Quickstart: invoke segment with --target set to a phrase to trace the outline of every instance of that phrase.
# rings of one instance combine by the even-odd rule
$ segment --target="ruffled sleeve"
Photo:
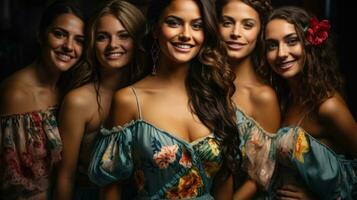
[[[132,149],[133,141],[133,136],[132,134],[133,128],[132,124],[122,127],[120,126],[114,127],[110,130],[102,128],[100,132],[101,133],[95,146],[94,151],[92,155],[92,159],[88,171],[90,179],[95,183],[100,186],[104,186],[114,182],[129,178],[133,171]]]
[[[61,158],[62,145],[57,125],[56,117],[57,111],[57,107],[51,107],[45,110],[29,112],[20,114],[16,114],[4,116],[0,116],[0,183],[1,189],[7,196],[5,197],[10,199],[12,195],[17,196],[21,193],[34,194],[44,191],[48,188],[50,175],[55,164],[59,162]]]
[[[282,164],[289,165],[298,171],[308,188],[322,199],[357,199],[357,178],[356,174],[357,170],[357,161],[344,159],[343,156],[335,154],[332,150],[308,134],[303,129],[296,127],[292,128],[290,127],[281,129],[278,133],[279,137],[276,141],[277,153],[277,158]]]
[[[269,133],[262,128],[256,121],[248,116],[238,108],[236,110],[237,125],[239,130],[241,143],[240,148],[242,152],[243,159],[242,160],[242,168],[249,176],[252,179],[265,189],[267,189],[275,168],[275,160],[274,155],[275,151],[273,145],[273,141],[276,136],[276,134]]]

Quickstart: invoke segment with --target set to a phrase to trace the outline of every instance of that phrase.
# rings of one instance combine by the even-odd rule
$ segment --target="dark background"
[[[37,26],[43,10],[52,0],[0,0],[0,82],[5,78],[17,70],[31,63],[37,54],[38,50],[36,35]],[[337,45],[336,49],[339,59],[341,69],[346,81],[346,94],[348,106],[357,120],[357,100],[352,93],[356,90],[352,89],[356,83],[357,78],[353,72],[354,65],[353,60],[353,56],[355,44],[356,31],[353,31],[351,27],[355,26],[357,17],[353,10],[352,1],[340,0],[272,0],[274,8],[285,5],[291,5],[300,6],[316,14],[319,19],[329,19],[332,25],[332,30],[337,36]],[[86,16],[90,15],[96,7],[102,0],[74,0],[82,6]],[[130,0],[139,7],[144,8],[147,0]]]

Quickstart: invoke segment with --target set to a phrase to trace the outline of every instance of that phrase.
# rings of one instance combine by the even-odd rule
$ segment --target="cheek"
[[[194,37],[196,42],[197,42],[198,45],[202,45],[204,41],[205,37],[204,33],[203,31],[200,31],[193,33],[193,37]]]
[[[272,66],[273,66],[273,64],[276,58],[275,54],[277,54],[273,51],[268,51],[266,54],[266,58],[268,63]]]
[[[221,35],[223,39],[229,39],[231,31],[229,28],[225,28],[221,26],[220,26],[219,30]]]

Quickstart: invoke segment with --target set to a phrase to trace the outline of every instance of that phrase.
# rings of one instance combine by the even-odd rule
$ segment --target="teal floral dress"
[[[139,103],[140,118],[123,126],[116,126],[109,130],[102,128],[100,138],[95,147],[92,160],[89,169],[89,176],[91,180],[101,186],[115,182],[129,179],[134,182],[136,196],[132,199],[143,199],[147,200],[166,199],[186,199],[209,200],[214,198],[210,194],[213,179],[216,173],[220,168],[222,160],[218,144],[213,134],[189,143],[179,138],[174,137],[169,133],[158,128],[142,119]]]
[[[286,184],[294,184],[300,186],[306,187],[320,199],[349,199],[347,200],[357,199],[357,160],[344,159],[344,156],[335,154],[332,150],[314,138],[298,126],[294,127],[286,127],[282,128],[275,134],[268,133],[261,128],[258,123],[248,116],[244,114],[242,110],[237,107],[236,114],[238,127],[240,131],[241,143],[240,148],[243,156],[242,163],[243,170],[246,171],[250,178],[256,182],[265,193],[263,199],[276,199],[276,190]]]
[[[57,126],[56,116],[57,110],[54,106],[46,110],[29,112],[25,113],[4,116],[0,116],[0,196],[5,199],[29,198],[47,190],[49,186],[49,182],[51,171],[54,165],[60,161],[62,146]]]

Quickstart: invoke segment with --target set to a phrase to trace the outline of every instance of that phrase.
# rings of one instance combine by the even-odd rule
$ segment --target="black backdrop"
[[[0,82],[12,73],[21,68],[29,64],[35,57],[38,51],[36,39],[36,31],[42,11],[51,0],[0,0]],[[327,18],[331,21],[332,27],[337,36],[337,51],[339,58],[341,68],[346,80],[346,90],[347,102],[356,120],[357,118],[357,100],[353,93],[357,78],[354,72],[354,67],[353,58],[356,36],[352,29],[356,29],[351,27],[355,25],[354,19],[357,19],[353,10],[347,10],[352,7],[352,1],[336,0],[272,0],[274,7],[278,7],[284,5],[294,5],[303,7],[315,13],[320,19]],[[77,0],[83,7],[85,15],[89,16],[101,0]],[[139,7],[144,8],[147,0],[130,0]]]

